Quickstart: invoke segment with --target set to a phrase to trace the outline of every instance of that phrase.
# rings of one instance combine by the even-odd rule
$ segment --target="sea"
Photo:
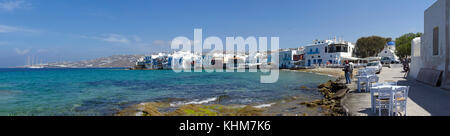
[[[330,76],[311,73],[286,71],[280,71],[278,82],[268,84],[260,82],[260,77],[269,73],[257,72],[187,72],[178,73],[171,70],[128,70],[121,68],[50,69],[0,68],[0,116],[112,116],[121,110],[135,104],[146,102],[169,102],[174,106],[186,104],[212,104],[235,105],[270,106],[271,103],[295,96],[300,96],[307,101],[321,98],[322,94],[305,88],[315,88],[322,83],[336,78]]]

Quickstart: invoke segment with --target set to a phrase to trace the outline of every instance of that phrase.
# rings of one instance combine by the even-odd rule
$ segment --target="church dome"
[[[386,44],[389,46],[395,46],[395,42],[393,41],[389,42]]]

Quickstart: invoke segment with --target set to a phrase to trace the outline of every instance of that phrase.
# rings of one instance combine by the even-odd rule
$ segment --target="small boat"
[[[31,65],[33,66],[29,66],[26,68],[36,69],[40,69],[44,68],[44,66],[36,65]]]

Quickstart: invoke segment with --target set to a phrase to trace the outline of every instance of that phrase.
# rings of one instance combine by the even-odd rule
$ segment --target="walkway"
[[[407,107],[407,116],[450,116],[450,91],[444,90],[438,87],[434,87],[427,85],[421,83],[414,80],[408,80],[403,77],[402,69],[401,65],[393,65],[392,68],[383,67],[383,69],[380,75],[380,82],[397,81],[399,85],[411,86],[409,94],[408,102]],[[370,98],[370,93],[357,93],[356,89],[352,89],[352,93],[347,94],[346,98],[343,101],[343,105],[348,111],[351,116],[376,116],[376,114],[371,111]],[[351,88],[355,88],[353,83]]]

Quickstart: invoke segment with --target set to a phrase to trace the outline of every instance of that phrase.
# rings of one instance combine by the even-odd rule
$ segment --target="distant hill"
[[[126,67],[130,67],[134,66],[137,59],[142,57],[145,55],[113,55],[115,56],[104,57],[96,59],[72,62],[56,63],[50,63],[45,65],[41,65],[44,67],[53,68],[115,68],[122,67],[120,68]]]

